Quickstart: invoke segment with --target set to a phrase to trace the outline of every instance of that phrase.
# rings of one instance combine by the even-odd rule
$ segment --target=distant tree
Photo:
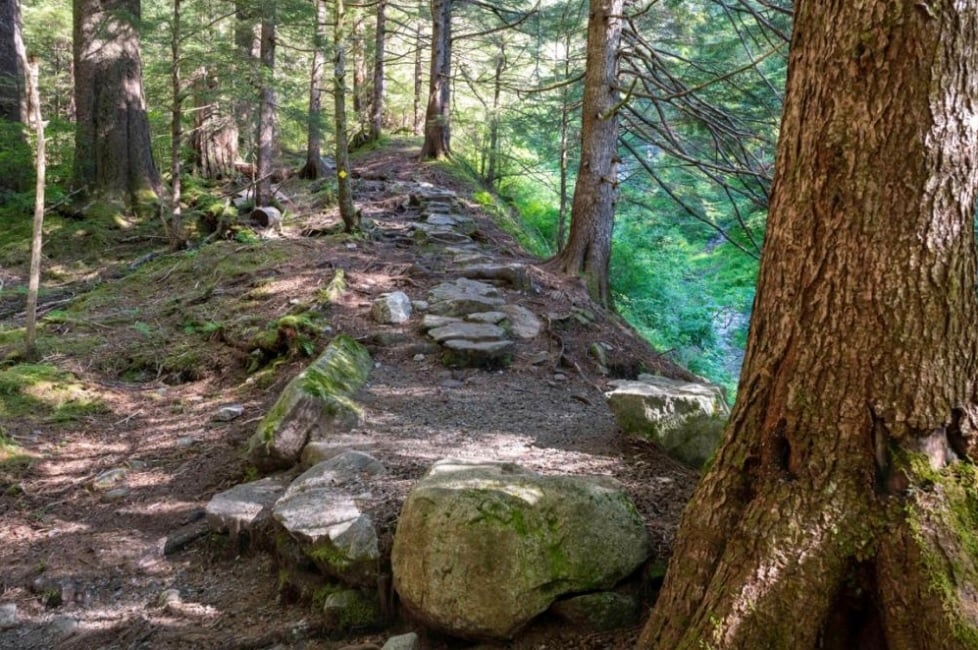
[[[0,191],[5,190],[21,191],[27,188],[31,160],[23,129],[28,117],[26,104],[25,81],[25,54],[22,36],[19,0],[0,0]]]
[[[277,115],[274,82],[276,42],[276,2],[272,0],[265,0],[261,3],[260,20],[260,77],[258,93],[259,109],[256,137],[256,167],[255,206],[268,206],[272,200],[272,170],[277,147],[276,136],[276,127]]]
[[[300,173],[301,177],[307,179],[316,179],[325,176],[327,171],[323,162],[322,153],[323,128],[322,101],[323,82],[325,75],[325,56],[327,13],[327,8],[325,0],[315,0],[316,8],[316,23],[314,40],[312,66],[310,77],[307,137],[307,151],[306,162]]]
[[[618,52],[621,34],[623,0],[590,0],[587,43],[587,56],[582,113],[581,156],[571,212],[570,233],[565,246],[550,263],[553,268],[572,276],[582,276],[591,296],[602,305],[610,305],[609,269],[615,206],[618,192],[617,155],[619,93],[618,86]]]
[[[336,148],[337,194],[340,213],[346,232],[352,232],[360,228],[360,216],[353,203],[350,171],[346,103],[347,95],[345,62],[346,14],[344,0],[334,0],[334,36],[333,40],[334,54],[334,115]]]
[[[205,178],[218,179],[232,177],[235,172],[235,163],[238,156],[239,134],[237,123],[227,106],[228,104],[221,92],[221,87],[217,75],[212,67],[202,66],[196,70],[193,76],[191,89],[194,107],[193,118],[193,130],[191,136],[195,173]]]
[[[383,127],[385,94],[386,81],[385,76],[386,23],[387,0],[377,0],[376,7],[376,13],[374,59],[370,122],[369,127],[369,140],[374,141],[379,141]]]
[[[784,112],[757,294],[737,402],[722,445],[684,513],[666,579],[638,647],[662,649],[972,649],[978,646],[978,371],[976,252],[973,223],[978,167],[978,1],[910,3],[796,2]]]
[[[139,27],[140,15],[140,0],[74,0],[73,9],[76,128],[76,152],[73,176],[74,185],[104,199],[121,201],[136,211],[156,206],[160,192],[160,177],[153,159],[146,105],[143,93]]]
[[[429,75],[429,92],[423,132],[424,138],[421,154],[422,160],[442,158],[451,154],[450,139],[450,108],[451,92],[452,0],[431,0],[432,20],[432,39]]]

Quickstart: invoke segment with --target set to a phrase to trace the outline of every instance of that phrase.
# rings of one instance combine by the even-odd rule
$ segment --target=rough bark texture
[[[617,142],[618,130],[617,105],[619,100],[618,83],[618,51],[620,42],[623,4],[622,0],[591,0],[588,24],[586,72],[582,112],[581,158],[571,211],[571,223],[568,241],[552,262],[554,268],[571,275],[582,275],[593,299],[604,305],[610,305],[610,292],[608,279],[615,205],[618,192],[617,169],[618,165]]]
[[[387,0],[378,0],[376,10],[376,19],[373,76],[370,123],[369,137],[370,141],[379,141],[383,126],[385,94],[386,15]]]
[[[976,259],[972,217],[977,182],[978,2],[949,0],[926,3],[797,2],[785,110],[757,297],[739,393],[722,448],[686,510],[662,592],[638,646],[642,648],[867,648],[884,649],[978,648],[977,473],[958,456],[975,457]]]
[[[230,104],[221,96],[221,85],[215,75],[209,69],[201,68],[195,72],[193,81],[194,127],[191,137],[191,146],[193,150],[195,170],[197,174],[206,178],[217,179],[233,177],[235,171],[235,164],[238,154],[238,139],[239,135],[236,121],[226,107]]]
[[[255,206],[268,206],[272,199],[272,169],[275,156],[276,124],[276,104],[274,84],[275,48],[276,50],[275,33],[276,27],[275,2],[263,4],[261,19],[260,55],[261,71],[261,80],[259,90],[259,113],[257,131]]]
[[[240,140],[238,149],[249,160],[253,160],[256,128],[257,113],[254,109],[254,94],[259,86],[257,79],[261,37],[258,13],[254,6],[254,0],[235,0],[235,21],[234,34],[236,58],[233,79],[236,86],[234,111]]]
[[[423,1],[418,4],[418,13],[419,17],[416,21],[415,25],[414,70],[413,133],[416,135],[422,135],[424,131],[424,124],[423,115],[421,110],[423,82],[422,48],[423,22],[420,17],[423,12]]]
[[[24,125],[28,120],[25,86],[25,74],[26,58],[22,39],[19,0],[0,0],[0,193],[4,190],[23,191],[29,186],[31,155],[24,133]]]
[[[431,4],[433,29],[432,33],[429,87],[429,95],[424,124],[424,141],[421,154],[422,160],[443,158],[450,155],[450,96],[451,54],[451,8],[452,0],[432,0]]]
[[[160,191],[159,173],[153,160],[149,128],[143,91],[139,32],[140,0],[73,0],[76,124],[76,153],[73,176],[75,185],[106,199],[124,201],[134,209],[155,203]]]
[[[346,83],[344,35],[345,4],[343,0],[334,0],[334,114],[336,147],[337,193],[340,214],[346,233],[359,229],[359,215],[353,203],[350,174],[349,149],[347,130],[346,100],[347,94]]]
[[[310,84],[306,163],[300,172],[301,177],[307,179],[317,179],[326,175],[327,171],[322,159],[323,120],[322,111],[322,98],[323,80],[325,76],[325,34],[327,18],[327,8],[324,0],[316,0],[316,14],[317,14],[312,67],[310,78]]]

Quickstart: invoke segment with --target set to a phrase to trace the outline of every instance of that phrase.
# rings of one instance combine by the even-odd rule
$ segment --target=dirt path
[[[45,361],[71,371],[100,396],[104,409],[63,423],[29,417],[9,419],[2,427],[36,459],[16,470],[4,467],[0,500],[0,619],[16,605],[16,620],[0,632],[0,648],[340,648],[349,644],[381,642],[388,634],[368,634],[342,639],[325,639],[308,604],[286,602],[277,594],[275,566],[266,553],[235,553],[218,537],[197,535],[203,506],[214,493],[245,480],[249,472],[239,450],[286,380],[302,367],[301,360],[282,367],[269,386],[246,376],[241,350],[214,341],[211,353],[193,373],[168,378],[162,371],[137,383],[107,371],[124,353],[124,332],[133,328],[131,320],[103,335],[106,342],[85,356],[53,352]],[[414,321],[402,327],[379,326],[367,318],[371,299],[398,288],[418,300],[431,286],[454,276],[447,255],[437,247],[419,247],[399,235],[415,215],[401,204],[405,185],[425,181],[466,195],[465,188],[435,167],[414,164],[414,150],[392,148],[366,155],[357,163],[357,202],[380,236],[352,241],[302,235],[322,232],[337,221],[334,214],[305,205],[268,246],[285,251],[282,263],[262,280],[265,293],[254,309],[273,318],[297,301],[311,300],[339,268],[345,271],[347,290],[330,313],[331,331],[348,333],[370,344],[376,366],[359,398],[366,408],[366,426],[350,434],[350,443],[384,461],[391,475],[375,496],[380,529],[390,538],[404,494],[432,462],[446,456],[511,460],[545,473],[608,474],[624,482],[648,522],[658,553],[665,554],[695,475],[646,444],[622,439],[599,390],[606,384],[586,350],[599,340],[612,349],[610,367],[621,376],[663,363],[616,321],[589,304],[576,285],[534,268],[533,290],[506,295],[545,318],[565,315],[575,306],[595,315],[593,323],[569,321],[517,346],[513,364],[503,371],[449,370],[417,350],[424,340]],[[544,620],[505,648],[629,648],[638,631],[588,636]],[[484,253],[496,259],[534,262],[470,203]],[[253,287],[229,282],[204,300],[241,300]],[[214,419],[221,405],[242,404],[244,415],[227,423]],[[424,640],[427,648],[470,647],[432,636]],[[164,277],[153,300],[162,300],[168,289]],[[102,309],[120,309],[126,297]],[[99,489],[94,481],[116,481]]]

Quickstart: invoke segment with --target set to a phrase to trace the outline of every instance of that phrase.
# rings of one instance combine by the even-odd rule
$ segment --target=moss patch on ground
[[[74,375],[49,364],[28,364],[24,363],[0,370],[0,418],[31,418],[55,422],[67,422],[89,415],[105,413],[108,409],[100,398],[97,390],[85,385]]]

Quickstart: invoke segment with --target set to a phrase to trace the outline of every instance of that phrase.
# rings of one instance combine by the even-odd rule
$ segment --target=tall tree
[[[222,94],[219,79],[211,67],[202,66],[195,71],[192,80],[192,91],[194,107],[193,116],[193,130],[191,134],[191,146],[193,153],[195,172],[205,178],[216,179],[231,177],[234,173],[238,153],[239,137],[238,124],[228,108],[228,102]]]
[[[429,93],[424,126],[424,141],[421,154],[421,159],[436,159],[451,155],[450,138],[451,60],[451,43],[452,0],[432,0],[431,6],[432,16],[432,36],[429,83]]]
[[[310,81],[307,138],[307,151],[306,162],[300,173],[301,177],[307,179],[318,179],[327,173],[322,157],[323,122],[322,109],[322,98],[323,82],[325,75],[325,52],[327,13],[326,0],[315,0],[316,10],[316,23],[314,41],[314,48]]]
[[[153,159],[146,105],[143,92],[139,26],[140,16],[140,0],[74,0],[73,9],[76,124],[76,153],[73,173],[75,186],[107,200],[120,200],[137,211],[156,205],[160,191],[160,177]]]
[[[587,57],[582,114],[581,155],[571,212],[570,232],[566,245],[551,262],[552,267],[567,274],[583,276],[591,296],[603,305],[610,305],[609,269],[615,205],[618,192],[617,155],[619,93],[618,86],[618,52],[621,36],[623,0],[590,0],[587,42]]]
[[[379,141],[383,126],[385,91],[385,62],[386,40],[386,20],[387,0],[378,0],[376,9],[375,39],[372,93],[370,114],[369,137],[370,141]]]
[[[22,126],[27,121],[25,83],[25,55],[21,32],[21,24],[19,0],[0,0],[0,190],[20,191],[26,189],[28,174],[24,171],[30,167],[30,155]]]
[[[256,137],[256,167],[255,206],[268,206],[272,199],[272,170],[276,149],[276,103],[274,83],[276,40],[276,2],[272,0],[262,0],[260,15],[260,44],[259,57],[261,66],[259,88],[259,110]]]
[[[978,440],[976,256],[973,222],[978,155],[978,1],[942,1],[927,3],[797,1],[784,114],[758,291],[737,404],[720,451],[685,512],[663,589],[638,645],[643,648],[975,648],[978,641],[978,471]]]
[[[336,149],[337,193],[340,214],[346,232],[352,232],[360,228],[360,216],[353,203],[350,173],[346,104],[347,93],[345,64],[346,58],[345,46],[346,12],[344,0],[334,0],[334,116]]]

